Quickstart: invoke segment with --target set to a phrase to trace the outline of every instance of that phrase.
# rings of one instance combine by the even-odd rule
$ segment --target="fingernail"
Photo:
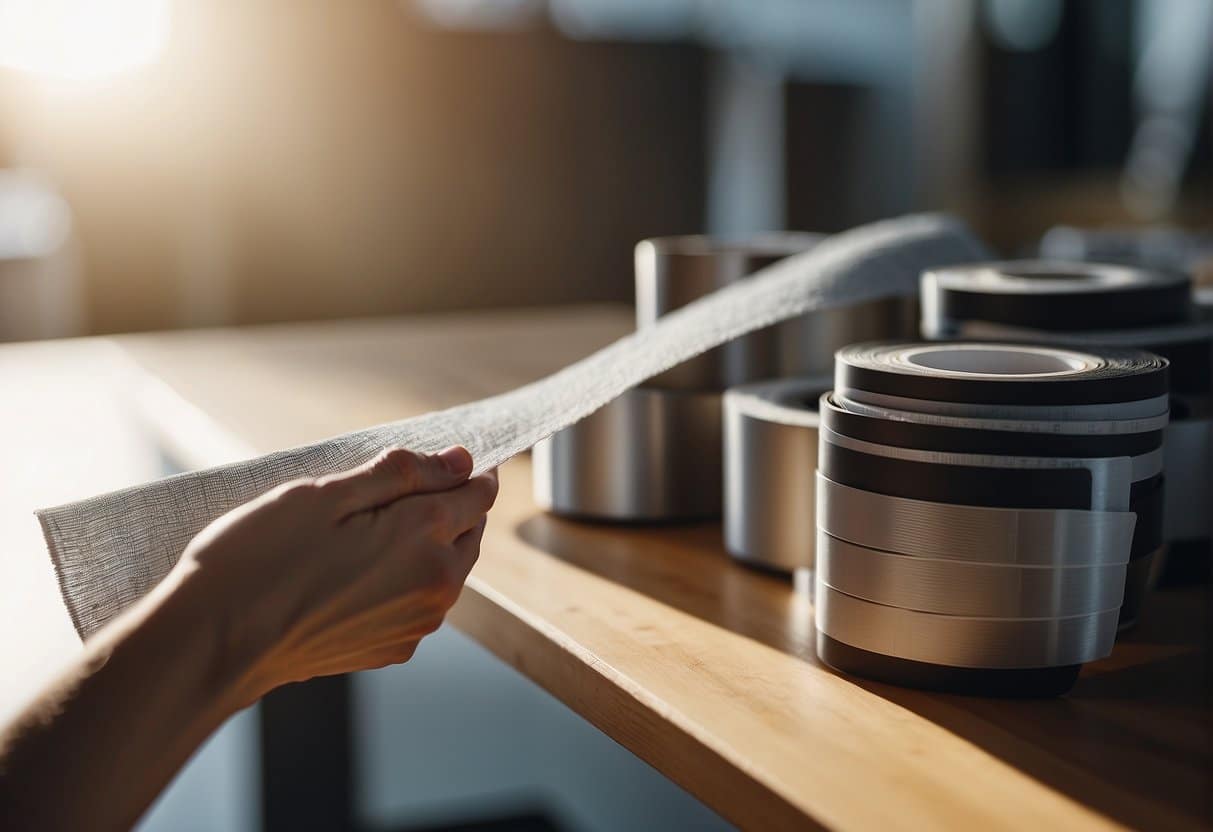
[[[464,475],[471,472],[473,465],[470,453],[461,446],[452,446],[440,452],[437,456],[443,463],[448,472],[454,475]]]

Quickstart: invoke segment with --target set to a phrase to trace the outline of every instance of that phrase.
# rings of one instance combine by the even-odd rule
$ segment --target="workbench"
[[[490,516],[481,557],[449,619],[461,630],[740,827],[759,829],[1099,829],[1121,824],[1146,829],[1199,829],[1213,825],[1213,718],[1211,714],[1210,601],[1206,587],[1159,591],[1150,597],[1136,629],[1122,637],[1110,658],[1088,665],[1069,696],[1036,702],[937,695],[842,677],[815,660],[812,605],[783,579],[742,567],[724,556],[718,523],[649,527],[571,522],[544,514],[532,503],[529,459],[523,455],[502,466],[500,497]],[[597,306],[178,332],[0,348],[0,379],[10,391],[52,366],[70,384],[69,365],[97,379],[121,378],[131,417],[180,468],[200,467],[270,451],[502,392],[563,366],[627,332],[633,319],[625,308]],[[310,707],[304,684],[266,725],[296,717]]]

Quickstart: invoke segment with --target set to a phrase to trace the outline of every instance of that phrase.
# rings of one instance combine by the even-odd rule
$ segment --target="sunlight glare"
[[[154,62],[165,46],[170,24],[169,0],[16,0],[0,0],[0,65],[45,78],[85,81],[105,79]]]

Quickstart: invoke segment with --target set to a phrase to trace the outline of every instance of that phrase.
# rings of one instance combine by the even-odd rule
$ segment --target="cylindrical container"
[[[730,388],[724,395],[724,489],[723,528],[725,547],[731,556],[748,564],[782,573],[814,567],[815,524],[813,514],[818,438],[817,399],[832,386],[829,375],[806,378],[775,380]]]
[[[917,306],[914,299],[893,299],[812,313],[743,337],[668,370],[607,406],[601,412],[541,443],[534,452],[534,488],[538,504],[556,513],[583,518],[622,521],[682,521],[720,515],[722,451],[721,394],[732,385],[813,370],[828,372],[835,348],[856,339],[895,336],[914,330]],[[722,240],[701,236],[658,238],[641,242],[636,249],[636,304],[638,328],[650,325],[662,316],[787,257],[807,252],[819,242],[821,235],[781,231],[737,240]],[[776,561],[799,560],[785,553],[774,556]],[[811,552],[812,535],[802,544]]]
[[[537,505],[554,513],[577,518],[622,521],[692,520],[717,516],[721,505],[721,394],[656,389],[646,386],[632,389],[589,417],[537,444],[532,451],[533,487]]]
[[[732,386],[770,378],[829,373],[835,348],[854,341],[909,335],[915,330],[916,306],[914,299],[890,299],[810,313],[743,337],[682,364],[652,379],[652,386],[672,389],[721,391]],[[659,317],[786,258],[809,251],[822,239],[822,235],[800,232],[774,232],[733,240],[699,236],[656,237],[637,244],[635,255],[636,313],[638,329],[653,324]]]
[[[834,391],[821,397],[818,459],[816,580],[818,651],[823,660],[841,670],[901,684],[992,695],[1054,695],[1070,688],[1082,663],[1102,657],[1111,649],[1123,604],[1133,601],[1127,582],[1133,564],[1159,547],[1164,428],[1167,423],[1167,361],[1141,351],[1090,351],[1018,344],[856,344],[838,351]]]
[[[1213,438],[1213,322],[1204,318],[1199,297],[1191,291],[1190,279],[1184,272],[1097,263],[1049,261],[1010,261],[944,268],[925,273],[922,282],[923,336],[930,338],[1012,338],[1085,347],[1133,347],[1157,353],[1171,361],[1172,422],[1168,429],[1165,470],[1167,481],[1162,534],[1169,545],[1160,569],[1163,583],[1207,581],[1210,561],[1209,541],[1213,534],[1213,513],[1198,507],[1213,504],[1208,451]]]

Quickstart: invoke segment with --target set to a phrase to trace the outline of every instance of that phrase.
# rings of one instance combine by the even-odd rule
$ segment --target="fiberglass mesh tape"
[[[460,443],[470,450],[478,472],[493,468],[555,432],[583,418],[637,384],[707,350],[752,331],[813,310],[917,293],[920,272],[927,268],[985,259],[988,255],[961,223],[947,217],[924,215],[884,221],[834,235],[810,251],[771,265],[747,279],[667,314],[656,322],[541,380],[494,397],[236,463],[180,475],[38,512],[66,605],[81,637],[91,634],[148,591],[169,572],[190,539],[216,517],[288,480],[345,470],[371,458],[384,448],[400,446],[427,453]]]

